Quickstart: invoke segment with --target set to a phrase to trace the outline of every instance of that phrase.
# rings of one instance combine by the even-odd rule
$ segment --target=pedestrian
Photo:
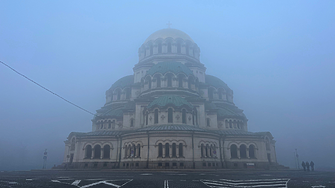
[[[310,166],[309,162],[306,162],[306,165],[307,171],[310,171]]]
[[[314,162],[312,161],[310,162],[311,170],[312,171],[314,171]]]
[[[306,165],[304,161],[302,161],[302,166],[304,170],[305,172],[306,170]]]

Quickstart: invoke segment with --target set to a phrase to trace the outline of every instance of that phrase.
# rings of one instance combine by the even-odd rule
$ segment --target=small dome
[[[156,106],[160,107],[164,107],[168,105],[172,105],[176,107],[179,107],[186,106],[192,109],[193,107],[190,103],[183,98],[175,95],[165,95],[160,97],[159,97],[151,102],[148,106],[148,108],[151,108]]]
[[[154,75],[155,73],[159,73],[164,74],[168,72],[171,72],[177,75],[179,73],[183,73],[187,75],[188,76],[193,74],[193,72],[187,67],[183,64],[179,62],[160,62],[148,70],[147,75]]]
[[[113,91],[115,89],[119,87],[122,88],[126,88],[124,87],[131,86],[134,82],[134,77],[133,75],[130,75],[123,77],[118,80],[113,84],[109,90],[109,91]]]
[[[206,84],[213,86],[216,88],[223,88],[228,91],[231,90],[227,85],[227,84],[220,79],[214,76],[210,75],[206,75],[205,80],[206,80]]]
[[[176,29],[168,28],[166,29],[162,29],[157,31],[153,33],[146,39],[144,43],[147,43],[149,41],[153,41],[160,38],[165,39],[170,37],[174,39],[180,38],[184,40],[188,40],[194,43],[194,42],[191,37],[182,31]]]

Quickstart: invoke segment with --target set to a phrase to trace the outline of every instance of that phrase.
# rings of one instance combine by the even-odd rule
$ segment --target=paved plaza
[[[119,170],[109,171],[99,170],[101,171],[64,171],[47,170],[43,171],[31,171],[9,172],[0,172],[0,187],[24,188],[35,187],[41,187],[52,188],[56,187],[69,188],[77,188],[75,187],[86,188],[88,187],[93,188],[144,188],[204,188],[209,187],[214,188],[231,187],[246,188],[269,187],[287,187],[291,188],[296,187],[335,187],[335,172],[306,172],[289,170],[281,171],[243,171],[225,170],[199,171],[186,170],[176,171],[123,171]]]

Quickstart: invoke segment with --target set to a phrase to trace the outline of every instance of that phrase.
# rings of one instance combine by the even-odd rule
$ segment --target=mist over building
[[[168,28],[156,31],[149,36],[138,50],[139,61],[133,68],[134,74],[125,76],[116,81],[106,92],[106,103],[96,114],[92,120],[92,131],[87,133],[79,132],[71,132],[65,143],[64,163],[58,167],[83,168],[267,168],[277,168],[281,167],[277,162],[274,139],[270,132],[248,132],[248,120],[243,111],[234,104],[233,91],[225,82],[220,79],[220,75],[206,75],[206,66],[200,62],[200,49],[190,36],[177,29]]]

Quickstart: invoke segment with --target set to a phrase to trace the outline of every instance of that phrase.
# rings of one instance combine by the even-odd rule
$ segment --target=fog
[[[276,150],[278,163],[295,168],[294,151],[298,150],[300,161],[314,161],[316,169],[335,169],[335,135],[335,89],[334,85],[335,75],[335,16],[334,11],[335,1],[307,1],[167,1],[163,2],[149,1],[93,1],[20,1],[1,1],[0,6],[0,60],[42,85],[70,101],[94,113],[98,109],[105,104],[105,92],[119,78],[133,73],[132,68],[138,61],[138,49],[151,33],[167,27],[166,22],[172,22],[171,27],[185,32],[197,43],[201,51],[200,60],[207,68],[206,73],[219,77],[234,91],[234,103],[243,110],[248,119],[248,130],[254,132],[270,131],[276,141]],[[71,132],[91,132],[91,120],[93,116],[51,94],[0,64],[0,170],[25,170],[42,168],[44,149],[48,149],[48,168],[61,164],[64,153],[64,142]]]

